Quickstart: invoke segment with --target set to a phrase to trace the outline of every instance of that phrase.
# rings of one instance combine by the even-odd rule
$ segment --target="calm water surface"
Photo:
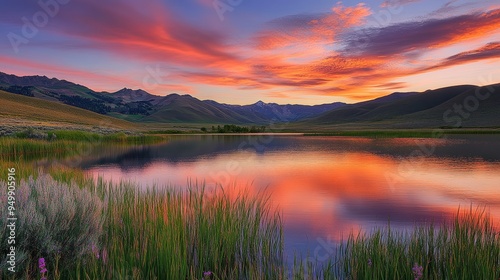
[[[99,153],[82,162],[82,168],[95,176],[102,176],[106,179],[135,181],[146,187],[154,184],[180,186],[186,186],[188,180],[202,182],[209,186],[234,184],[256,191],[266,188],[271,193],[272,203],[282,209],[284,222],[285,244],[288,253],[308,251],[321,257],[329,252],[331,244],[337,242],[351,231],[366,230],[389,223],[395,228],[407,228],[419,223],[435,221],[440,222],[454,215],[459,206],[486,205],[496,221],[500,221],[500,137],[488,135],[482,136],[456,136],[445,139],[380,139],[337,137],[309,137],[294,135],[224,135],[204,135],[200,136],[173,136],[166,144],[129,148],[118,148]]]

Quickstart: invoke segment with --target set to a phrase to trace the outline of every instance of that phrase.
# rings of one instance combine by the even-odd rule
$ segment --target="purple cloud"
[[[422,71],[426,71],[438,69],[466,63],[473,62],[480,60],[496,58],[500,58],[500,42],[491,42],[480,48],[473,50],[459,53],[455,55],[449,57],[445,59],[436,65],[426,68]]]
[[[422,0],[385,0],[381,5],[381,7],[389,7],[400,6],[416,2],[420,1]]]
[[[440,19],[430,19],[422,21],[407,22],[380,28],[365,29],[350,33],[345,36],[346,46],[343,52],[372,56],[414,55],[429,49],[447,46],[459,42],[482,37],[489,33],[497,32],[500,28],[500,8],[489,12],[468,14]]]

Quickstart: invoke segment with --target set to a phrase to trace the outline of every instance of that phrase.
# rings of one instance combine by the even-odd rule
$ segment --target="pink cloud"
[[[353,7],[345,7],[339,4],[332,9],[329,13],[313,15],[298,15],[285,17],[274,20],[270,24],[270,28],[260,32],[255,36],[257,49],[265,50],[286,47],[295,44],[303,45],[330,42],[334,41],[336,36],[349,28],[362,24],[371,13],[370,9],[361,3]]]

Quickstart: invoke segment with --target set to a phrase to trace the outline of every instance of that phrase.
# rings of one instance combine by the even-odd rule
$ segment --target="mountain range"
[[[21,77],[0,72],[0,90],[16,94],[65,104],[108,116],[141,123],[167,123],[248,124],[265,125],[273,122],[292,123],[303,127],[310,126],[322,126],[363,125],[377,127],[406,128],[425,127],[485,127],[500,126],[500,84],[489,85],[482,88],[470,85],[461,85],[420,92],[397,92],[373,100],[352,104],[347,104],[339,102],[319,105],[282,105],[259,101],[250,105],[234,105],[219,103],[212,100],[200,100],[189,95],[172,94],[165,96],[153,95],[143,90],[136,90],[125,88],[113,93],[93,91],[87,87],[64,80],[42,76],[29,76]]]
[[[166,96],[159,96],[153,95],[143,90],[135,90],[124,88],[114,93],[102,92],[96,92],[84,86],[62,80],[40,76],[31,76],[21,77],[0,73],[0,89],[9,92],[47,100],[54,101],[127,120],[144,122],[221,123],[248,124],[266,124],[272,121],[296,121],[317,116],[328,111],[346,105],[342,103],[335,103],[311,106],[305,105],[280,105],[273,103],[265,103],[261,101],[251,105],[244,106],[223,104],[210,100],[200,100],[188,95],[171,94]]]

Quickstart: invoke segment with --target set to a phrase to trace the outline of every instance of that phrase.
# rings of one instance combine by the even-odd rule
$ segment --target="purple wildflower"
[[[412,269],[415,279],[416,280],[421,280],[419,279],[423,277],[423,267],[418,265],[418,263],[415,263],[413,268]]]
[[[46,266],[45,259],[43,258],[39,258],[38,263],[40,269],[41,279],[42,280],[47,280],[45,273],[49,272],[48,271],[46,268]]]
[[[204,279],[206,277],[210,277],[213,273],[211,271],[207,271],[203,273]]]
[[[372,265],[372,260],[370,259],[368,259],[368,266],[371,267]]]
[[[100,258],[99,251],[97,247],[93,244],[92,244],[91,248],[92,252],[96,257],[98,259]]]

